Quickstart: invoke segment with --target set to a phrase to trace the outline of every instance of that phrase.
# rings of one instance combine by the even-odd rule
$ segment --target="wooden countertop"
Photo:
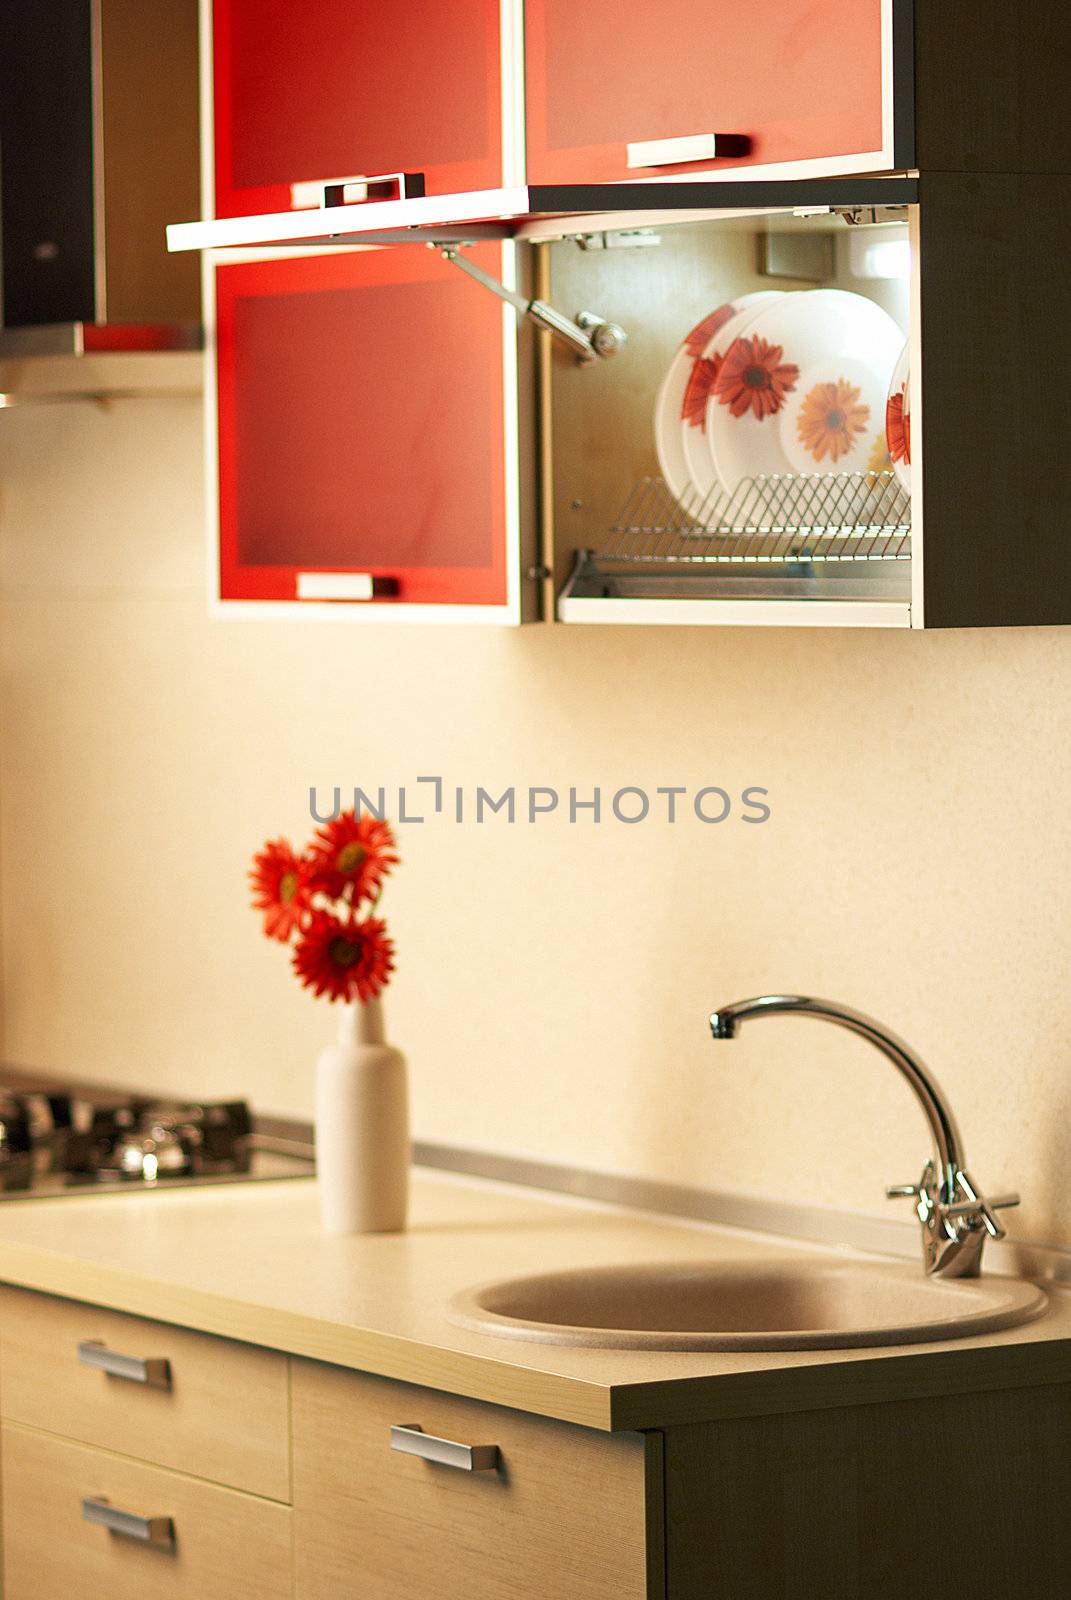
[[[579,1349],[500,1339],[452,1325],[443,1313],[454,1292],[485,1281],[556,1268],[630,1261],[830,1255],[811,1246],[660,1218],[476,1180],[419,1170],[414,1177],[412,1226],[407,1234],[332,1239],[321,1232],[312,1180],[0,1203],[0,1281],[605,1430],[658,1427],[713,1418],[774,1413],[1061,1381],[1071,1378],[1071,1293],[1054,1289],[1048,1315],[1027,1326],[969,1340],[889,1348],[789,1353],[697,1354]]]

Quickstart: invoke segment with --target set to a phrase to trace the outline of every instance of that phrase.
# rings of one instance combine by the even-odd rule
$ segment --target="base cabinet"
[[[1067,1592],[1071,1561],[1071,1382],[692,1425],[666,1430],[666,1553],[670,1600],[897,1600],[943,1594],[989,1600],[1051,1600]]]
[[[286,1356],[184,1329],[41,1294],[0,1289],[0,1415],[9,1422],[107,1450],[275,1501],[289,1500],[290,1474],[288,1428],[289,1380]],[[133,1376],[117,1375],[117,1366]]]
[[[287,1600],[291,1593],[291,1512],[289,1507],[13,1424],[3,1426],[5,1600],[141,1600],[150,1593],[157,1600]],[[126,1532],[115,1532],[86,1515],[124,1515]]]
[[[442,1600],[512,1600],[557,1595],[572,1600],[639,1600],[661,1591],[649,1586],[649,1573],[660,1566],[660,1540],[647,1534],[646,1509],[649,1481],[660,1467],[660,1437],[634,1434],[610,1436],[412,1386],[307,1362],[293,1362],[295,1593],[297,1600]],[[463,1452],[455,1465],[393,1450],[391,1429],[400,1425],[424,1434],[408,1442],[435,1454],[438,1441],[493,1452],[493,1464],[471,1469]]]
[[[662,1431],[611,1434],[0,1285],[0,1371],[3,1597],[13,1600],[365,1600],[897,1600],[945,1593],[975,1600],[1055,1600],[1066,1593],[1071,1556],[1071,1381],[986,1391],[675,1425]],[[104,1336],[119,1363],[82,1369],[100,1384],[87,1399],[56,1378],[84,1340]],[[270,1490],[250,1493],[249,1461],[221,1437],[245,1426],[259,1435]],[[136,1377],[140,1358],[168,1362],[180,1411],[153,1402],[168,1392]],[[210,1398],[208,1365],[219,1361],[247,1422]],[[265,1390],[262,1363],[277,1364],[289,1405],[277,1411],[275,1378]],[[949,1352],[948,1385],[964,1382],[964,1366]],[[131,1423],[143,1400],[143,1433]]]

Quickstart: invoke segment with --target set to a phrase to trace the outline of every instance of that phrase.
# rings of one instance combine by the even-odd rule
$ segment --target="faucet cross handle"
[[[990,1197],[982,1193],[965,1169],[954,1167],[946,1186],[939,1187],[933,1162],[928,1160],[917,1183],[886,1186],[887,1198],[914,1198],[917,1202],[916,1213],[923,1228],[927,1257],[933,1271],[945,1259],[954,1275],[972,1275],[976,1272],[981,1240],[986,1234],[995,1239],[1004,1238],[1007,1232],[994,1214],[999,1210],[1019,1204],[1018,1193],[1006,1193]]]
[[[993,1196],[987,1196],[976,1191],[975,1186],[965,1173],[959,1173],[959,1187],[967,1192],[969,1198],[942,1206],[943,1215],[947,1217],[973,1219],[981,1222],[990,1236],[996,1239],[1005,1237],[1006,1231],[993,1213],[999,1210],[1017,1206],[1020,1202],[1020,1196],[1016,1191]]]
[[[910,1198],[916,1201],[916,1214],[924,1230],[934,1227],[940,1207],[940,1194],[933,1160],[927,1160],[918,1182],[886,1186],[885,1193],[887,1198]]]

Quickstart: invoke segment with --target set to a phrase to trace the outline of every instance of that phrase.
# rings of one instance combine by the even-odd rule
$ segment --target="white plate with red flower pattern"
[[[884,426],[884,410],[892,373],[903,345],[903,331],[887,311],[864,296],[840,290],[820,290],[809,293],[805,324],[801,316],[798,335],[786,320],[780,330],[796,351],[801,369],[798,384],[781,415],[782,445],[794,471],[801,473],[860,473],[867,470]]]
[[[726,352],[707,406],[707,437],[717,474],[731,492],[743,478],[790,473],[816,474],[866,471],[874,450],[891,373],[903,341],[903,333],[887,312],[865,297],[845,291],[824,289],[787,294],[775,305],[761,308],[748,328]]]
[[[725,337],[726,330],[732,339],[740,329],[729,327],[744,311],[781,296],[784,291],[760,291],[723,303],[692,328],[676,352],[658,391],[654,411],[655,445],[662,476],[676,499],[694,504],[706,497],[717,482],[704,437],[707,395],[728,342]]]
[[[911,491],[911,440],[910,415],[909,352],[906,344],[894,370],[888,393],[885,417],[885,438],[892,469],[901,485],[907,490]]]
[[[705,502],[721,485],[706,438],[706,413],[710,392],[717,380],[724,355],[738,336],[746,332],[761,309],[771,302],[784,297],[784,291],[758,291],[736,298],[718,311],[729,311],[729,316],[720,320],[692,367],[684,393],[679,423],[688,478],[700,501]]]

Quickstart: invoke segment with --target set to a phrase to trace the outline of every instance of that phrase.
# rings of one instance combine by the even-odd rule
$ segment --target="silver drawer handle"
[[[392,1425],[390,1432],[391,1448],[402,1453],[417,1456],[429,1461],[467,1471],[485,1471],[498,1469],[499,1461],[499,1447],[495,1445],[471,1446],[426,1434],[418,1424]]]
[[[153,1387],[167,1389],[171,1388],[171,1373],[169,1360],[162,1358],[141,1358],[108,1349],[100,1340],[81,1341],[78,1346],[78,1358],[81,1365],[105,1372],[111,1376]]]
[[[104,1498],[82,1498],[82,1520],[107,1528],[113,1534],[171,1552],[175,1550],[175,1533],[172,1517],[145,1517],[113,1506]]]

